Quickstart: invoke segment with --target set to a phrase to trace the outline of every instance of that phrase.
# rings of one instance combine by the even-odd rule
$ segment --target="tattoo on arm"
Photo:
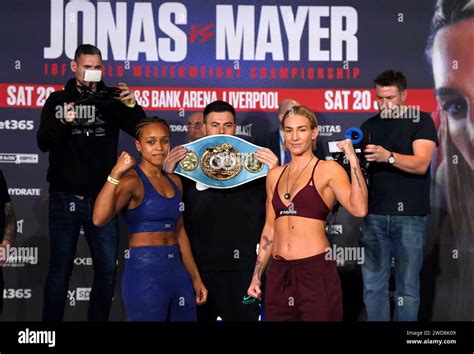
[[[16,219],[12,203],[10,202],[9,202],[5,204],[5,227],[4,231],[3,240],[7,241],[11,244],[13,244],[15,240],[16,230]]]
[[[265,242],[265,243],[262,247],[262,249],[266,251],[269,245],[270,246],[273,242],[273,240],[269,240],[267,236],[264,235],[263,238]]]
[[[258,257],[256,263],[254,272],[254,276],[257,276],[258,279],[260,279],[262,270],[263,270],[263,265],[260,257]]]
[[[359,188],[362,188],[361,183],[359,177],[357,173],[358,169],[357,168],[353,168],[354,174],[356,178]]]

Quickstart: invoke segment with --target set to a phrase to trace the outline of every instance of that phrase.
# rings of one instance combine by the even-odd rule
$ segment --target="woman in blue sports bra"
[[[155,117],[144,119],[137,124],[135,145],[143,158],[137,167],[133,157],[123,151],[96,200],[93,215],[93,223],[98,226],[104,224],[122,209],[123,219],[128,229],[130,253],[125,265],[122,281],[122,296],[124,300],[128,321],[196,321],[196,304],[205,304],[207,297],[207,290],[203,284],[193,257],[189,241],[184,228],[181,212],[183,208],[181,201],[182,187],[180,179],[175,175],[166,173],[162,168],[170,147],[170,129],[165,120]]]
[[[265,310],[266,320],[273,321],[305,320],[312,321],[341,321],[343,317],[342,308],[342,292],[335,259],[328,251],[329,245],[325,231],[327,216],[337,199],[345,209],[355,216],[362,217],[367,213],[367,187],[360,171],[359,163],[350,140],[341,141],[337,144],[351,164],[351,183],[346,172],[336,161],[319,161],[313,153],[318,133],[316,115],[305,106],[293,106],[284,115],[281,122],[285,144],[291,154],[291,163],[272,169],[267,176],[267,189],[266,220],[261,239],[253,278],[248,290],[248,295],[259,298],[261,294],[261,275],[271,256],[272,259],[265,288]]]

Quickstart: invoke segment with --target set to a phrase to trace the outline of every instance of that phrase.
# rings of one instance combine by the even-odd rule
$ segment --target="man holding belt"
[[[224,321],[257,321],[259,314],[259,303],[245,293],[252,276],[257,244],[264,224],[265,204],[265,180],[260,178],[233,188],[224,189],[204,188],[187,178],[183,178],[184,223],[201,276],[209,292],[206,304],[197,308],[198,321],[215,321],[219,315]],[[235,135],[236,131],[235,109],[228,103],[223,101],[214,101],[204,108],[204,121],[207,136],[223,134]],[[169,172],[173,171],[178,161],[184,158],[187,152],[186,147],[178,146],[171,150],[165,169]],[[269,148],[261,148],[256,153],[257,158],[271,168],[278,166],[278,158]]]

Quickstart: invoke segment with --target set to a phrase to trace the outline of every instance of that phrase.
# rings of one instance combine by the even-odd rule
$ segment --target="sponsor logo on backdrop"
[[[74,290],[68,290],[67,298],[68,298],[70,307],[71,306],[76,306],[76,301],[89,301],[90,297],[91,288],[89,287],[79,287]]]
[[[84,265],[86,266],[93,265],[93,262],[91,257],[78,257],[74,259],[74,264],[77,265]]]
[[[6,120],[4,121],[0,121],[0,130],[33,130],[34,128],[34,121],[32,120]]]
[[[80,288],[78,287],[76,291],[76,299],[79,301],[89,301],[90,297],[91,288]]]
[[[24,219],[19,219],[21,220],[17,220],[17,234],[23,234],[23,229]]]
[[[170,125],[171,132],[187,132],[188,130],[187,131],[187,126],[185,125]]]
[[[39,188],[8,188],[8,192],[10,196],[41,196],[41,189]]]
[[[342,132],[341,126],[339,125],[320,125],[318,126],[319,136],[329,137],[333,135],[334,134],[338,134]]]
[[[250,137],[252,137],[252,124],[248,124],[246,125],[238,125],[236,128],[236,135]]]
[[[13,153],[0,153],[0,163],[5,163],[24,164],[28,163],[31,164],[37,164],[38,162],[38,154],[33,154]]]
[[[343,225],[341,224],[336,224],[332,225],[328,225],[326,226],[326,230],[327,234],[332,235],[342,235],[343,233]]]
[[[5,288],[3,292],[3,298],[6,299],[30,299],[32,296],[32,289],[24,288],[17,289],[9,288]]]

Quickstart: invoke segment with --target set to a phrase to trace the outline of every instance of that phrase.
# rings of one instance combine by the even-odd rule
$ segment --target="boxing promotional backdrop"
[[[3,35],[0,57],[0,166],[4,173],[18,220],[17,246],[28,247],[31,251],[29,262],[4,267],[5,284],[3,320],[41,320],[42,294],[49,261],[47,155],[39,151],[36,140],[41,108],[50,93],[63,87],[67,80],[73,77],[69,64],[78,45],[84,43],[94,44],[101,50],[105,66],[101,77],[109,87],[125,81],[135,92],[137,101],[149,115],[158,115],[171,123],[172,145],[187,143],[187,117],[218,98],[233,104],[237,112],[237,136],[252,141],[258,136],[276,129],[278,124],[277,103],[286,98],[292,98],[316,111],[319,125],[318,148],[323,156],[331,158],[327,148],[327,141],[342,140],[347,129],[358,126],[377,112],[373,89],[373,78],[385,69],[402,71],[408,79],[408,103],[434,115],[435,125],[439,125],[434,89],[432,67],[424,55],[434,7],[433,0],[408,1],[349,0],[285,1],[209,1],[149,2],[117,1],[14,0],[1,2],[0,22]],[[329,232],[333,250],[337,254],[344,296],[345,315],[348,320],[364,319],[359,256],[354,258],[362,222],[341,210]],[[437,283],[440,272],[439,235],[428,234],[425,266],[422,273],[422,292],[420,318],[430,320],[474,320],[473,307],[451,312],[443,300],[436,301],[439,292],[449,293],[452,303],[461,295]],[[65,320],[85,320],[93,273],[92,262],[85,239],[80,238],[68,293]],[[110,320],[126,320],[118,280]],[[120,280],[127,249],[127,237],[122,226],[118,264]],[[121,149],[137,154],[130,137],[121,135]],[[439,161],[434,157],[433,170]]]

